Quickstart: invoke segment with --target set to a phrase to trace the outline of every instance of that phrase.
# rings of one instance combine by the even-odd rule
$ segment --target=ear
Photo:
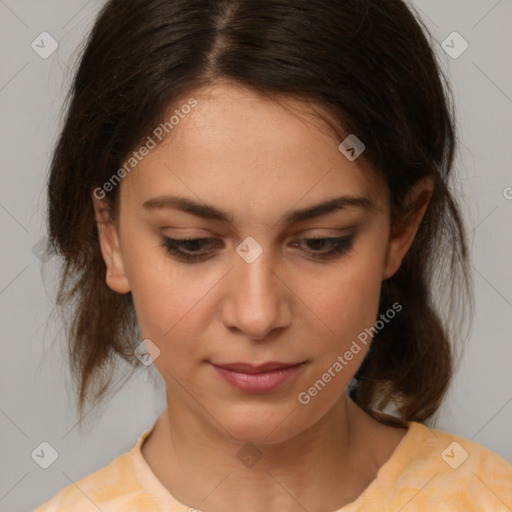
[[[118,229],[116,224],[109,214],[104,200],[98,198],[92,193],[93,206],[94,208],[101,251],[107,268],[106,279],[107,284],[112,290],[122,294],[127,293],[131,290],[126,274],[120,247]]]
[[[429,203],[434,189],[434,184],[432,178],[425,178],[412,187],[405,200],[406,210],[396,221],[392,223],[384,271],[383,279],[387,279],[394,275],[399,268],[415,237]]]

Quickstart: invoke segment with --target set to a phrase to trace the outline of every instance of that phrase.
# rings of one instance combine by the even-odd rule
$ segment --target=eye
[[[313,258],[322,259],[328,259],[337,257],[351,250],[353,243],[354,235],[338,237],[315,237],[302,239],[310,249],[306,251],[310,253]],[[326,248],[328,250],[322,250]]]
[[[175,238],[164,237],[161,242],[161,244],[168,252],[170,254],[182,260],[191,262],[198,261],[203,261],[209,257],[212,251],[206,252],[200,252],[205,247],[211,247],[215,245],[216,239],[210,238],[173,239]]]
[[[215,249],[221,242],[212,238],[201,238],[179,239],[164,237],[161,242],[161,246],[165,248],[170,255],[180,260],[188,262],[200,262],[209,259],[213,254]],[[304,238],[297,242],[291,242],[295,246],[300,245],[300,242],[304,242],[308,248],[304,251],[310,254],[312,258],[319,259],[332,259],[340,256],[350,251],[353,243],[354,235],[339,237],[318,237]]]

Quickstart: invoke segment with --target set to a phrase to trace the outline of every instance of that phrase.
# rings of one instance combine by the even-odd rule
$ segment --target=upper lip
[[[214,364],[214,366],[218,367],[232,371],[249,374],[254,374],[266,372],[275,370],[288,368],[300,365],[301,363],[291,363],[273,362],[269,362],[257,365],[253,365],[248,363],[236,362],[238,363],[218,364]]]

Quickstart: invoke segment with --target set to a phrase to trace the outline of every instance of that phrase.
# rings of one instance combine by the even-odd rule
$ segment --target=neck
[[[234,439],[220,427],[216,429],[197,415],[170,399],[168,392],[167,408],[160,417],[151,435],[157,456],[152,456],[148,437],[142,452],[155,474],[178,501],[201,510],[211,512],[224,511],[227,504],[241,512],[274,511],[335,510],[356,499],[374,479],[380,465],[371,442],[370,427],[374,421],[343,395],[321,420],[296,436],[275,444],[256,443]]]

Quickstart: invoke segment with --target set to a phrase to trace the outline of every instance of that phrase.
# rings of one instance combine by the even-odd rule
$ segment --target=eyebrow
[[[143,208],[150,210],[159,209],[174,209],[206,219],[216,220],[228,224],[233,223],[233,217],[225,212],[213,206],[186,198],[174,196],[160,196],[148,200],[143,203]],[[368,198],[360,196],[340,196],[328,200],[302,209],[298,209],[285,213],[281,221],[290,224],[318,217],[349,207],[354,207],[368,209],[374,205]]]

